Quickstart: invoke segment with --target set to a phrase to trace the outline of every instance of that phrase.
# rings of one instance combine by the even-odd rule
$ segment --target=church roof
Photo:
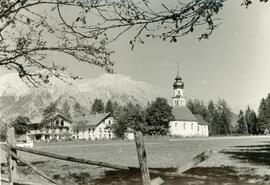
[[[183,106],[181,107],[173,107],[173,108],[172,112],[174,116],[176,121],[197,121],[196,117],[195,117],[187,107]]]
[[[208,125],[208,123],[204,120],[202,116],[198,114],[193,115],[195,116],[199,125]]]

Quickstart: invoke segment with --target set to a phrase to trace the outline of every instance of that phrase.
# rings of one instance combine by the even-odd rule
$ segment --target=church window
[[[193,130],[193,122],[191,125],[191,130]]]
[[[183,129],[185,130],[186,123],[183,124]]]
[[[175,127],[177,127],[177,123],[175,123]]]
[[[198,133],[199,131],[199,124],[198,126]]]

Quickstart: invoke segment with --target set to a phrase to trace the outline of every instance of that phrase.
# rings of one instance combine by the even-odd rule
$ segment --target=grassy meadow
[[[163,177],[165,184],[177,184],[181,183],[186,184],[224,184],[228,183],[235,184],[263,184],[269,180],[265,177],[270,171],[270,157],[266,152],[270,147],[270,137],[258,137],[237,137],[195,138],[153,139],[146,138],[145,142],[149,167],[153,168],[157,168],[164,171],[170,171],[187,162],[200,153],[209,149],[216,151],[226,149],[227,152],[220,154],[216,154],[206,161],[186,172],[189,173],[209,177],[208,180]],[[61,183],[66,184],[140,184],[140,176],[139,172],[122,172],[105,168],[56,160],[50,158],[19,152],[19,154],[49,175]],[[88,159],[122,165],[138,167],[139,166],[137,157],[135,141],[112,140],[110,141],[78,141],[66,142],[44,143],[35,143],[34,149],[55,153],[63,155]],[[33,182],[37,182],[46,184],[46,181],[39,177],[27,167],[21,165],[19,168],[21,178],[30,180]],[[4,162],[3,156],[1,161]],[[246,155],[247,153],[252,155]]]

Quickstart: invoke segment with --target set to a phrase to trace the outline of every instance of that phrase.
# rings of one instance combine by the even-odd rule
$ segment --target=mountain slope
[[[129,102],[137,103],[144,106],[150,101],[154,100],[157,97],[164,97],[168,98],[170,93],[162,89],[153,86],[146,83],[133,80],[129,77],[118,74],[105,74],[95,79],[88,79],[72,81],[70,84],[57,79],[52,79],[50,84],[37,88],[29,87],[18,78],[16,74],[11,73],[0,77],[0,117],[11,117],[19,115],[26,115],[32,117],[34,117],[42,112],[42,110],[52,102],[57,102],[58,107],[62,108],[64,105],[70,112],[72,117],[75,113],[75,107],[79,105],[85,110],[89,110],[95,98],[100,98],[105,102],[110,99],[123,105]]]

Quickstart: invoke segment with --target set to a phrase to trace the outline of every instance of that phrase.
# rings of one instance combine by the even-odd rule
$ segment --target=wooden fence
[[[1,149],[6,151],[7,155],[8,177],[7,179],[1,177],[1,181],[4,181],[12,185],[15,184],[25,184],[32,185],[35,183],[29,182],[24,182],[18,178],[17,171],[17,162],[19,161],[30,167],[33,171],[53,184],[60,184],[57,182],[43,172],[38,169],[29,162],[25,160],[21,157],[17,155],[17,151],[20,151],[52,158],[66,161],[98,166],[114,169],[123,170],[130,170],[139,169],[134,167],[124,166],[103,162],[77,158],[55,154],[47,152],[26,148],[16,146],[15,132],[13,128],[9,128],[7,132],[7,139],[5,144],[1,143]],[[158,174],[164,176],[173,176],[188,177],[200,179],[205,179],[205,177],[187,174],[182,174],[182,173],[195,166],[207,159],[214,153],[210,151],[203,152],[184,165],[179,167],[175,172],[162,172],[157,170],[149,169],[147,165],[147,156],[144,144],[143,136],[141,132],[135,132],[135,142],[137,150],[138,158],[139,163],[142,176],[143,185],[160,185],[165,182],[159,177],[154,179],[150,179],[150,174]]]

